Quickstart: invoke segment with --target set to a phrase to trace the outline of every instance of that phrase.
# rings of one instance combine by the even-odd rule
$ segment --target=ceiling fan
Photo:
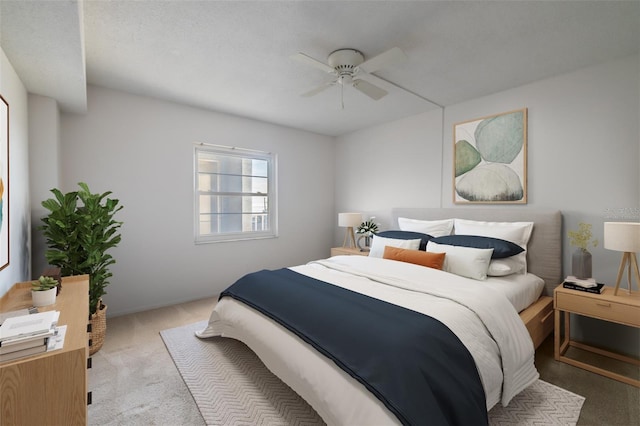
[[[291,58],[324,71],[335,76],[332,80],[302,94],[303,97],[311,97],[335,85],[339,85],[341,90],[341,104],[344,109],[343,95],[345,86],[351,86],[372,99],[378,100],[387,95],[387,91],[379,86],[385,81],[371,74],[389,65],[393,65],[408,59],[399,47],[395,47],[365,61],[362,53],[355,49],[345,48],[334,51],[328,56],[326,64],[303,53],[292,54]]]

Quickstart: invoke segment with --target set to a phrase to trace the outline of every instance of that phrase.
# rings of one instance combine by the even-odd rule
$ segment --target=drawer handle
[[[554,314],[554,311],[552,310],[543,318],[542,318],[540,322],[543,323],[545,323],[549,317],[553,314]]]
[[[597,307],[598,306],[605,307],[611,307],[611,304],[610,303],[596,302]]]

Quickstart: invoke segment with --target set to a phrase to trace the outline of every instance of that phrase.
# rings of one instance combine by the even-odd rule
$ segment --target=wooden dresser
[[[55,305],[39,308],[40,311],[53,310],[60,310],[58,325],[67,325],[63,349],[6,362],[0,364],[0,425],[87,425],[87,405],[89,398],[87,389],[88,341],[88,292],[89,278],[87,274],[82,276],[66,277],[62,279],[62,292],[58,295]],[[31,282],[16,283],[9,292],[0,299],[0,312],[15,310],[32,306],[30,290]]]

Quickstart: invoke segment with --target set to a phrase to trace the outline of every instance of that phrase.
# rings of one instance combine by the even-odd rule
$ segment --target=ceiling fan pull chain
[[[341,79],[340,83],[341,89],[340,93],[341,101],[341,109],[344,110],[344,78],[343,76],[339,79]]]

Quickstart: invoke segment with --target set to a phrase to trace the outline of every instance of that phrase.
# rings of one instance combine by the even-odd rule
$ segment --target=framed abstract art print
[[[517,110],[454,124],[454,152],[453,201],[458,204],[471,203],[484,203],[525,204],[527,200],[527,108]]]

